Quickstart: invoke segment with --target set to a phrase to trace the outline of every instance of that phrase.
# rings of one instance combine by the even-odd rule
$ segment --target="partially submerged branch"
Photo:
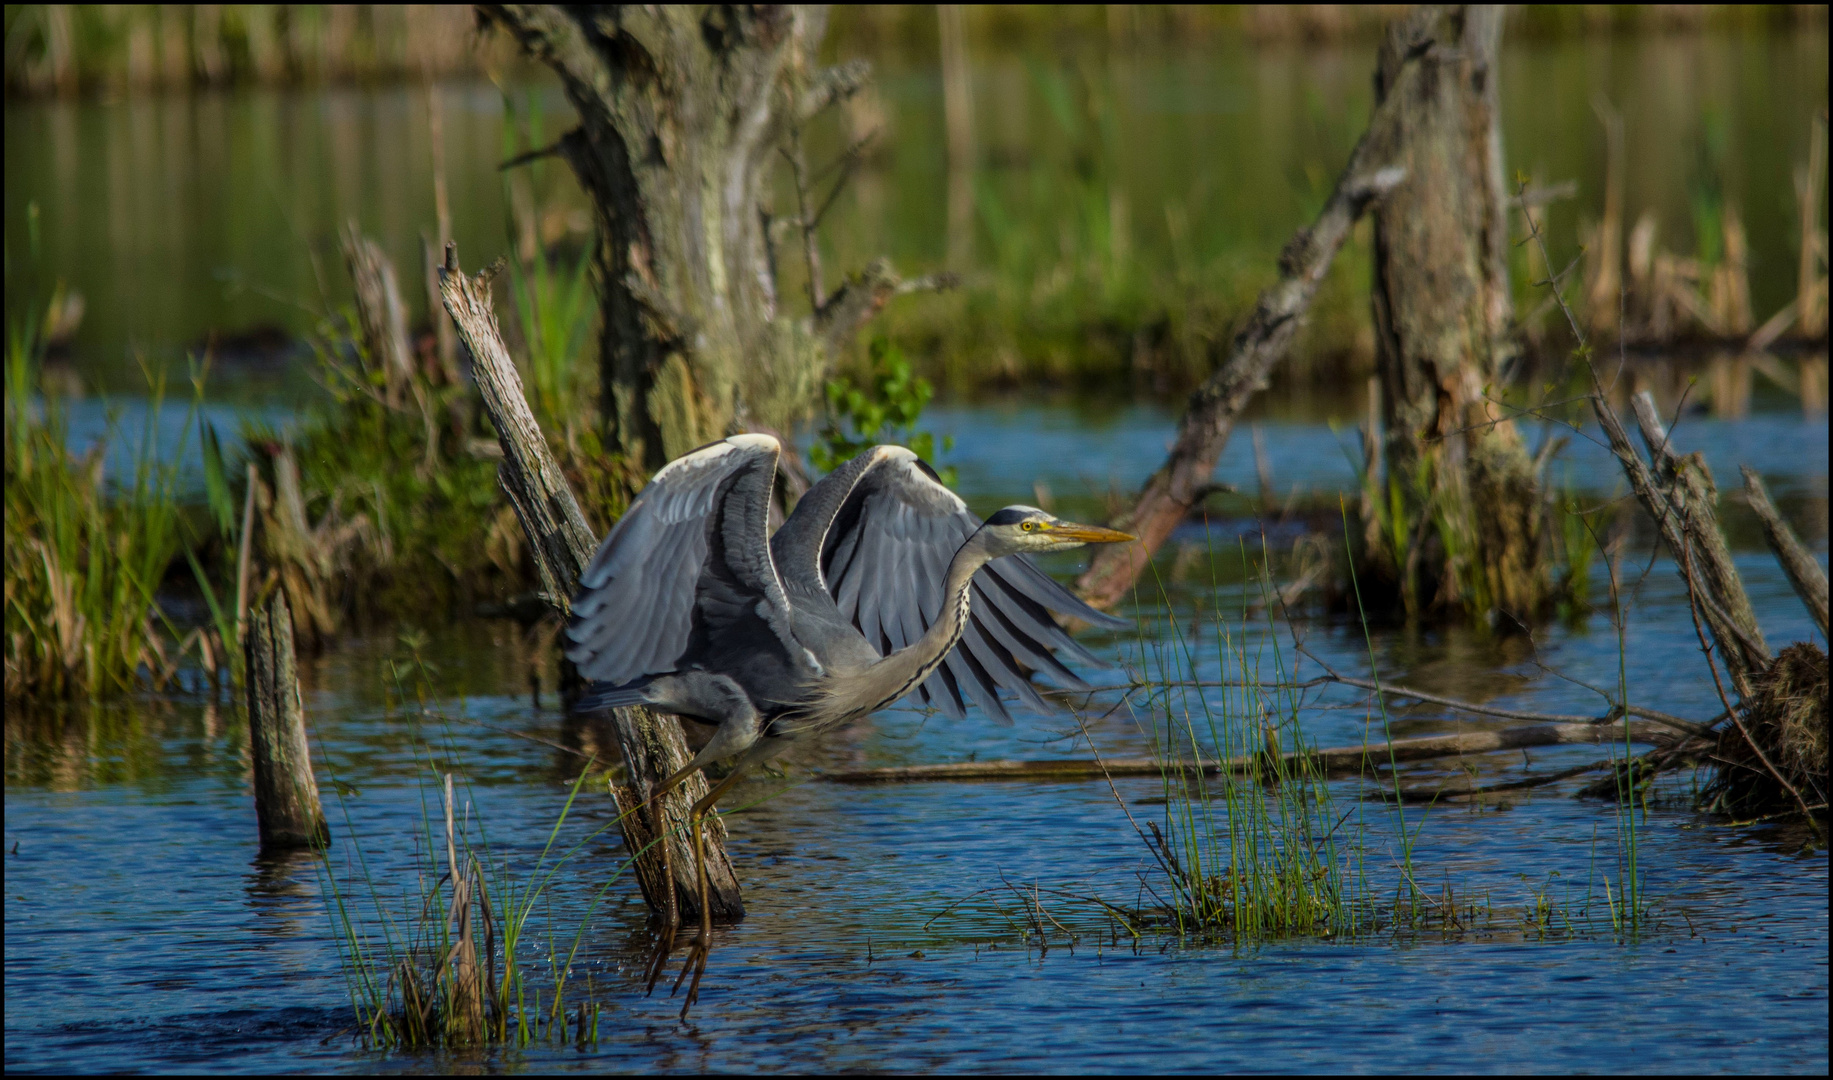
[[[1329,777],[1366,774],[1384,765],[1553,745],[1595,745],[1624,740],[1653,744],[1668,738],[1657,725],[1632,720],[1629,724],[1563,723],[1526,725],[1494,731],[1480,731],[1394,740],[1390,742],[1281,753],[1282,769],[1274,775],[1296,775],[1299,767],[1310,767]],[[966,762],[934,765],[874,768],[823,774],[824,781],[853,784],[1003,779],[1082,780],[1179,774],[1212,776],[1252,772],[1257,766],[1266,768],[1270,756],[1262,754],[1207,761],[1167,762],[1151,758],[1089,759]]]

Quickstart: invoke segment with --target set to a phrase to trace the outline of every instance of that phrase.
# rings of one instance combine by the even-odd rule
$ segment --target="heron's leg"
[[[760,716],[742,687],[728,676],[700,671],[658,679],[649,689],[653,706],[698,717],[724,716],[713,739],[687,763],[651,790],[650,811],[653,832],[661,846],[668,901],[663,934],[646,972],[648,992],[652,991],[667,963],[680,925],[677,889],[664,800],[685,780],[711,763],[748,752],[756,742]],[[695,829],[696,861],[700,878],[703,928],[708,921],[706,898],[708,893],[703,856],[698,854],[704,843],[697,824],[714,795],[700,801],[689,815],[689,827]]]
[[[652,992],[671,954],[680,923],[678,900],[665,812],[662,800],[682,778],[678,774],[666,783],[651,789],[647,805],[651,831],[661,851],[666,894],[666,901],[662,934],[648,964],[646,974],[646,993]]]
[[[748,770],[752,760],[747,756],[703,798],[696,803],[690,815],[700,897],[700,933],[689,947],[689,952],[671,993],[679,990],[681,982],[693,973],[680,1018],[685,1020],[689,1009],[697,1000],[697,992],[710,950],[712,928],[711,913],[712,899],[705,850],[705,819],[717,802]]]

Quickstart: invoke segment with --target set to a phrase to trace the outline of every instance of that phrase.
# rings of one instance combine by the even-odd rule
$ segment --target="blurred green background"
[[[353,218],[394,256],[418,312],[422,233],[436,234],[431,106],[437,103],[453,234],[472,265],[516,245],[563,263],[584,250],[592,226],[583,196],[557,161],[499,173],[509,153],[550,142],[572,122],[555,81],[461,9],[361,7],[14,6],[6,8],[5,228],[7,305],[60,279],[83,296],[83,318],[59,355],[82,383],[129,392],[143,385],[136,357],[171,363],[215,340],[220,356],[211,393],[261,395],[287,380],[297,338],[349,297],[336,231]],[[1367,118],[1378,34],[1398,8],[970,8],[963,15],[970,102],[972,233],[949,249],[949,167],[936,8],[836,8],[824,58],[871,60],[877,84],[809,134],[816,169],[859,144],[862,159],[822,227],[829,276],[887,254],[906,275],[958,268],[962,289],[899,299],[875,325],[952,395],[1006,388],[1176,393],[1202,374],[1205,342],[1225,334],[1271,277],[1279,246],[1317,210]],[[1629,221],[1652,211],[1664,248],[1711,258],[1711,208],[1736,205],[1748,231],[1751,305],[1759,322],[1794,296],[1800,230],[1791,175],[1828,100],[1825,7],[1514,8],[1509,16],[1502,75],[1507,166],[1542,183],[1577,181],[1576,196],[1550,205],[1549,231],[1569,251],[1602,212],[1606,155],[1599,108],[1621,110],[1625,134],[1624,208]],[[1332,272],[1285,379],[1329,389],[1369,364],[1367,223]],[[783,259],[785,297],[799,290],[798,260]],[[1520,262],[1516,281],[1528,308],[1528,265]]]

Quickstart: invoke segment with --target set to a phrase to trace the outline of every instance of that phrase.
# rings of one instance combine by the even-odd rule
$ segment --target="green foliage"
[[[438,385],[425,373],[416,373],[410,403],[393,406],[382,394],[386,374],[360,345],[353,315],[347,314],[324,325],[315,344],[317,375],[329,394],[329,404],[311,414],[295,438],[294,449],[308,512],[321,524],[330,517],[363,514],[374,531],[373,542],[355,544],[342,555],[351,576],[339,601],[345,606],[378,614],[419,610],[487,595],[500,576],[485,551],[501,496],[496,483],[496,461],[474,452],[483,432],[473,429],[466,386]],[[273,446],[272,434],[250,428],[243,436],[253,446]]]
[[[923,409],[934,395],[930,381],[913,374],[912,366],[898,347],[881,336],[869,344],[869,378],[864,387],[845,377],[830,380],[826,385],[828,420],[809,450],[810,461],[819,471],[830,471],[872,446],[890,442],[904,445],[934,466],[938,441],[932,433],[915,429]],[[953,467],[937,467],[944,483],[952,487],[959,479]],[[953,438],[945,435],[939,442],[943,453],[953,448]]]
[[[1140,637],[1147,684],[1165,688],[1134,713],[1143,722],[1164,770],[1165,824],[1149,823],[1151,845],[1169,886],[1170,916],[1179,934],[1222,935],[1238,941],[1348,932],[1355,928],[1354,885],[1332,823],[1340,822],[1321,772],[1309,758],[1286,758],[1284,752],[1312,749],[1299,725],[1300,692],[1280,685],[1292,682],[1274,633],[1270,652],[1247,643],[1245,609],[1241,627],[1231,627],[1218,609],[1212,613],[1212,640],[1225,678],[1236,684],[1211,693],[1196,685],[1197,646],[1167,605],[1162,632]],[[1190,778],[1198,764],[1231,758],[1247,760],[1247,770],[1207,782]],[[1243,550],[1243,571],[1263,578],[1262,568],[1250,568]]]

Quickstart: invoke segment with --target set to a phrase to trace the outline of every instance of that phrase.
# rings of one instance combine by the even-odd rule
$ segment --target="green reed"
[[[1306,752],[1313,749],[1299,723],[1300,697],[1276,634],[1250,640],[1245,595],[1240,625],[1231,625],[1218,608],[1211,613],[1210,637],[1223,684],[1212,694],[1197,685],[1198,647],[1166,604],[1161,632],[1141,635],[1141,660],[1163,692],[1150,695],[1135,712],[1164,767],[1164,829],[1149,821],[1149,842],[1171,891],[1167,913],[1180,934],[1224,933],[1240,941],[1351,930],[1357,879],[1350,874],[1346,847],[1338,842],[1339,817],[1322,773]],[[1204,783],[1200,770],[1220,763],[1217,779]]]
[[[1329,937],[1482,931],[1542,939],[1592,933],[1633,934],[1653,917],[1642,879],[1641,843],[1633,806],[1620,799],[1614,852],[1592,843],[1586,864],[1529,885],[1522,905],[1498,905],[1491,893],[1453,880],[1427,881],[1421,838],[1435,807],[1404,787],[1374,642],[1352,566],[1350,585],[1374,687],[1362,741],[1370,750],[1360,772],[1374,780],[1376,811],[1364,793],[1342,799],[1342,781],[1330,782],[1303,723],[1303,688],[1274,620],[1275,594],[1266,558],[1251,561],[1244,545],[1240,553],[1241,610],[1225,615],[1221,604],[1180,614],[1167,596],[1157,613],[1143,616],[1131,707],[1161,766],[1165,811],[1160,819],[1135,823],[1158,868],[1164,891],[1148,883],[1158,907],[1133,910],[1093,900],[1135,933],[1157,924],[1185,936],[1244,944],[1295,936]],[[1211,550],[1211,596],[1224,584]],[[1045,890],[1070,901],[1091,902],[1059,890]],[[1347,546],[1350,515],[1343,513]]]

